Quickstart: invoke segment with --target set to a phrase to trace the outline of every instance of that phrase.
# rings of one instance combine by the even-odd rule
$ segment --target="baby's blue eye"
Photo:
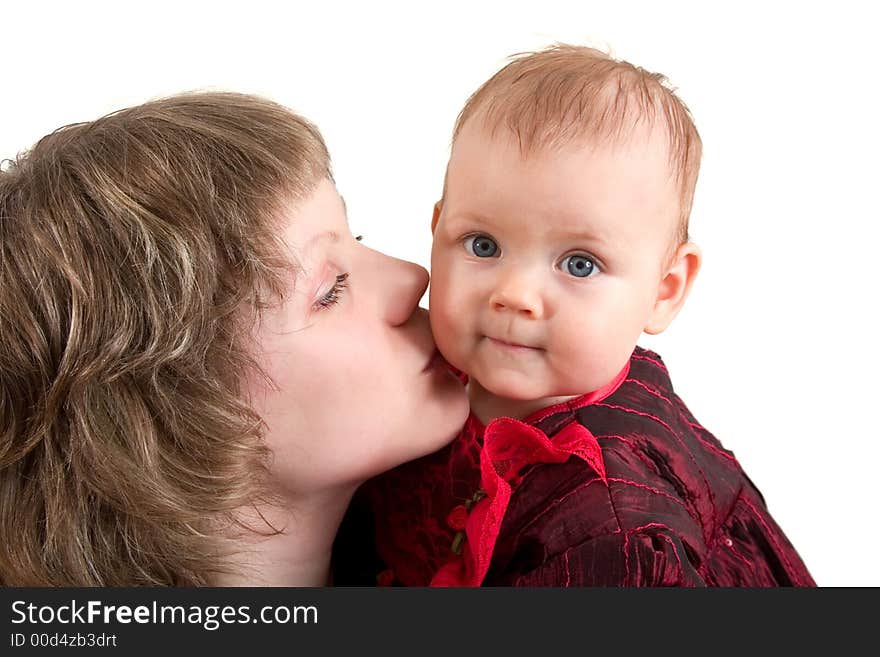
[[[465,248],[474,255],[481,258],[486,258],[495,256],[498,251],[498,247],[495,241],[491,238],[485,235],[476,235],[465,239]]]
[[[566,271],[573,276],[583,278],[591,276],[598,271],[598,267],[591,257],[583,255],[571,255],[563,259],[560,266]]]

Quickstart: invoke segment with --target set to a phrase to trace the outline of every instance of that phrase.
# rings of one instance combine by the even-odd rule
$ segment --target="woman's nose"
[[[416,310],[421,299],[427,288],[429,280],[428,271],[423,267],[415,263],[398,259],[388,256],[384,256],[388,262],[383,264],[389,273],[386,278],[385,297],[387,303],[386,318],[393,325],[399,325],[405,323]]]

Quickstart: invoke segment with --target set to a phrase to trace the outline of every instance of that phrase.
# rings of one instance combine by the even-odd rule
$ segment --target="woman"
[[[343,203],[333,184],[326,147],[316,128],[285,108],[253,96],[207,92],[166,98],[55,131],[0,174],[0,544],[0,582],[4,585],[326,585],[333,539],[354,489],[370,476],[441,447],[452,439],[468,412],[463,388],[436,355],[425,312],[416,307],[428,283],[425,269],[371,251],[349,233]]]

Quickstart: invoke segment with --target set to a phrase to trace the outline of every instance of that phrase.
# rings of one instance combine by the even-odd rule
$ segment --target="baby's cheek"
[[[553,355],[554,368],[560,380],[561,387],[565,391],[558,394],[582,394],[599,388],[617,372],[609,373],[614,368],[612,364],[617,358],[613,348],[608,342],[606,333],[597,326],[592,326],[588,323],[570,323],[566,330],[559,331],[554,336],[555,349]]]
[[[432,308],[430,312],[431,327],[435,342],[437,346],[446,359],[451,362],[451,358],[455,357],[456,346],[460,341],[460,336],[461,328],[458,326],[455,313],[448,312],[448,306],[445,304],[438,304],[436,309]]]

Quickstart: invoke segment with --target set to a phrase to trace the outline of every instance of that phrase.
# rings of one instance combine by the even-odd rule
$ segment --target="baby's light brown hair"
[[[668,135],[670,171],[680,191],[680,215],[676,235],[677,243],[688,241],[688,224],[701,159],[702,143],[689,110],[668,84],[666,77],[614,58],[594,48],[564,44],[557,44],[540,51],[517,55],[470,96],[456,120],[452,143],[469,120],[479,120],[492,136],[500,129],[506,129],[518,139],[523,156],[542,149],[560,147],[585,139],[601,143],[626,139],[638,125],[660,126]]]

